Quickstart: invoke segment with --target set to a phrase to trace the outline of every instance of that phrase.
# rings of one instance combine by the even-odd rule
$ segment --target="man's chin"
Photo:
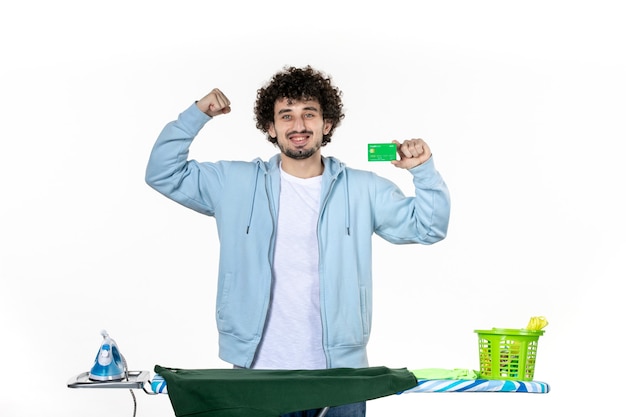
[[[284,155],[292,159],[301,160],[307,159],[313,156],[316,152],[315,150],[311,149],[283,149],[282,151]]]

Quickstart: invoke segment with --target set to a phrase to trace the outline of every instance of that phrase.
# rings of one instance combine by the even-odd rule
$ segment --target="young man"
[[[194,138],[209,120],[230,112],[230,101],[219,89],[215,89],[180,114],[177,120],[166,125],[153,148],[146,174],[147,183],[161,193],[185,206],[216,219],[220,240],[220,257],[216,311],[221,359],[239,367],[263,369],[317,369],[368,366],[366,347],[370,333],[372,304],[372,234],[396,244],[432,244],[446,237],[450,210],[449,190],[434,165],[429,146],[421,139],[410,139],[396,145],[399,158],[391,163],[406,170],[415,187],[415,196],[405,196],[395,184],[370,172],[348,168],[336,158],[322,156],[321,148],[331,141],[332,133],[344,117],[340,92],[328,76],[308,66],[304,68],[287,68],[275,74],[267,85],[258,90],[255,107],[256,125],[281,152],[269,160],[200,162],[188,159],[188,150]],[[328,416],[366,415],[363,403],[331,409]]]

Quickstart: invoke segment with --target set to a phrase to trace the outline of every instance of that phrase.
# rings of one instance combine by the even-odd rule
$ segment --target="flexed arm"
[[[380,207],[387,208],[379,211],[377,230],[378,234],[393,243],[414,243],[431,244],[446,238],[450,214],[450,196],[446,183],[435,168],[430,148],[423,139],[409,139],[401,143],[395,140],[399,159],[391,161],[394,166],[408,170],[412,174],[415,193],[414,197],[405,197],[395,184],[389,182],[387,187],[381,187],[378,200]]]
[[[219,89],[214,89],[181,113],[177,119],[167,124],[163,129],[153,147],[146,170],[146,183],[169,198],[195,210],[210,215],[214,213],[215,199],[219,194],[219,190],[221,186],[221,174],[217,164],[209,163],[202,163],[192,160],[188,160],[190,146],[192,142],[206,123],[214,117],[231,112],[230,101]]]

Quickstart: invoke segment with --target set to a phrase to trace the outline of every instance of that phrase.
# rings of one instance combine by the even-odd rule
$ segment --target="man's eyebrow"
[[[303,108],[303,110],[310,111],[320,112],[320,110],[318,107],[314,106],[307,106]],[[294,110],[290,107],[286,107],[288,108],[284,108],[278,111],[278,114],[282,114],[284,113],[291,112]]]

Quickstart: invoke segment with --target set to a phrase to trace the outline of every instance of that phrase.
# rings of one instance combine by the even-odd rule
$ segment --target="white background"
[[[524,327],[531,316],[545,315],[550,323],[539,342],[535,379],[551,383],[549,395],[503,394],[418,394],[386,397],[368,403],[368,415],[549,416],[579,412],[598,415],[621,406],[615,397],[623,368],[624,199],[624,153],[626,102],[625,18],[616,1],[453,1],[315,2],[261,1],[125,1],[121,2],[47,1],[5,2],[0,9],[0,130],[0,281],[0,416],[132,416],[132,398],[127,390],[68,389],[67,380],[91,367],[101,341],[100,329],[107,329],[134,370],[152,370],[155,365],[194,368],[228,367],[217,358],[217,336],[213,316],[218,245],[214,221],[177,205],[145,186],[143,175],[150,149],[163,125],[214,87],[219,87],[231,98],[233,111],[206,126],[192,148],[192,157],[200,160],[268,158],[276,151],[254,127],[252,109],[257,89],[285,65],[312,65],[331,75],[344,94],[346,118],[324,152],[359,168],[371,169],[412,191],[409,175],[385,163],[367,163],[366,143],[420,137],[428,142],[451,191],[453,207],[448,239],[433,246],[393,246],[375,237],[375,309],[369,364],[410,368],[478,368],[475,328]],[[138,416],[174,416],[168,398],[137,392]]]

